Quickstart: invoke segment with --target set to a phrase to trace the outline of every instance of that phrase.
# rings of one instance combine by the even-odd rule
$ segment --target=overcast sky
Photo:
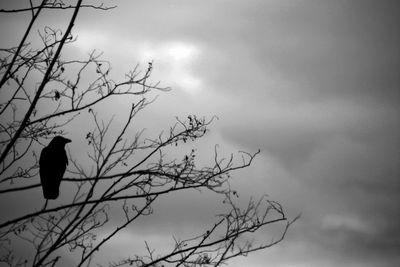
[[[361,266],[395,267],[400,265],[400,101],[400,5],[399,1],[339,0],[332,1],[312,0],[271,1],[263,0],[235,1],[231,0],[173,1],[166,0],[132,1],[115,1],[117,8],[107,12],[81,11],[73,32],[79,36],[73,49],[83,55],[93,49],[104,51],[104,57],[112,63],[114,73],[121,75],[138,62],[142,64],[154,59],[154,78],[173,88],[170,93],[160,93],[157,100],[146,112],[150,123],[170,121],[177,115],[195,114],[209,116],[216,115],[220,118],[212,127],[212,133],[200,146],[210,146],[211,152],[217,142],[223,152],[255,151],[259,148],[263,151],[250,168],[233,176],[234,184],[245,195],[259,195],[265,193],[278,200],[287,208],[289,217],[303,215],[290,231],[284,242],[271,249],[256,253],[228,266],[276,266],[280,267]],[[171,211],[166,218],[180,218],[180,229],[190,229],[202,219],[194,217],[199,210],[207,214],[207,208],[215,204],[198,197],[187,196],[185,203],[168,202],[169,206],[182,212]],[[139,237],[161,243],[170,237],[158,220],[148,223],[148,235],[140,236],[144,231],[135,229],[127,230],[113,245],[116,251]],[[2,35],[19,38],[19,32],[7,30],[10,25],[24,25],[26,21],[8,16],[2,19]],[[46,23],[61,22],[50,14]]]

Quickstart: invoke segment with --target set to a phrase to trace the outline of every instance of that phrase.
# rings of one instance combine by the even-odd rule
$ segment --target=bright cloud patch
[[[192,69],[193,65],[200,54],[200,50],[193,44],[182,42],[169,42],[155,45],[149,44],[142,45],[138,54],[140,61],[150,61],[154,60],[158,66],[160,66],[163,76],[165,75],[168,80],[187,92],[191,93],[195,93],[199,91],[201,86],[201,80],[195,76]]]
[[[94,49],[105,52],[106,55],[111,55],[116,57],[123,62],[134,60],[142,64],[146,64],[147,62],[154,61],[156,67],[157,75],[156,79],[166,81],[174,87],[177,87],[189,93],[195,93],[199,91],[202,84],[201,79],[194,74],[193,67],[200,54],[200,50],[198,46],[188,42],[178,41],[173,41],[157,43],[137,41],[126,38],[112,36],[109,34],[91,31],[81,30],[78,33],[78,38],[74,45],[87,54]],[[116,42],[118,45],[118,49],[115,49]]]

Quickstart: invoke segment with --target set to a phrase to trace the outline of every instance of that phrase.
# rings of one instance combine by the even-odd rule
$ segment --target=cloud
[[[277,157],[290,167],[297,162],[303,163],[319,148],[333,138],[340,136],[346,136],[356,142],[366,142],[370,145],[380,140],[377,135],[390,130],[396,129],[395,111],[375,109],[346,100],[328,100],[323,102],[307,103],[281,103],[271,100],[264,105],[250,108],[242,108],[243,112],[234,118],[228,118],[223,133],[229,138],[253,148],[259,146]],[[376,127],[380,127],[378,133]]]
[[[353,215],[344,215],[332,214],[328,214],[323,217],[322,222],[322,229],[329,230],[337,230],[352,231],[363,234],[373,234],[377,231],[373,225],[370,225],[366,222],[360,219]]]

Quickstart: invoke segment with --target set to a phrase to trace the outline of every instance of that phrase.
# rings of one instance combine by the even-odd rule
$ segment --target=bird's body
[[[67,166],[68,164],[68,160],[66,152],[64,148],[67,143],[72,141],[60,136],[56,136],[52,140],[47,147],[43,148],[41,153],[39,162],[40,170],[40,177],[43,191],[44,199],[56,199],[59,195],[59,187]]]

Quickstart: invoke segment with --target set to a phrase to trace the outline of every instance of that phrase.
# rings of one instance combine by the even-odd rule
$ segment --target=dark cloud
[[[367,261],[378,261],[384,263],[389,259],[394,262],[399,261],[398,251],[400,244],[400,240],[398,237],[398,231],[392,228],[395,227],[385,227],[382,229],[378,229],[376,233],[367,233],[350,228],[345,225],[338,225],[337,227],[330,229],[323,229],[319,231],[317,229],[318,237],[314,236],[316,242],[328,250],[329,250],[346,259],[354,261],[355,258],[363,258]],[[396,266],[391,264],[387,266]],[[366,217],[366,222],[369,222]]]
[[[398,74],[400,55],[397,48],[400,41],[395,32],[396,27],[400,22],[399,18],[394,10],[399,10],[399,4],[378,4],[358,3],[354,1],[335,5],[321,4],[310,7],[305,5],[293,8],[281,18],[285,23],[278,24],[280,32],[262,40],[261,48],[256,50],[255,58],[259,60],[263,65],[272,66],[284,75],[285,79],[293,80],[302,88],[301,93],[309,98],[320,97],[344,97],[359,100],[366,98],[370,101],[394,102],[396,105],[400,99],[398,90],[399,82]]]
[[[398,48],[400,41],[396,31],[400,21],[397,15],[399,8],[397,3],[388,1],[383,4],[354,1],[341,3],[303,2],[299,4],[285,4],[276,5],[269,3],[251,4],[219,14],[222,22],[216,24],[211,28],[195,28],[194,32],[184,31],[187,37],[202,36],[201,43],[212,44],[212,48],[229,55],[229,59],[224,65],[216,61],[219,76],[215,78],[220,90],[225,90],[242,95],[248,95],[251,99],[255,95],[264,99],[270,97],[265,91],[279,91],[289,97],[296,97],[296,101],[320,100],[334,97],[379,103],[397,105],[400,100],[399,89],[399,73],[400,55]],[[284,88],[281,84],[268,86],[268,81],[277,79],[292,86]],[[197,20],[197,25],[209,22],[195,16],[189,20]],[[231,76],[234,72],[242,75]],[[227,20],[231,24],[226,28]],[[213,61],[211,56],[209,63]]]
[[[372,259],[379,259],[382,263],[387,261],[389,266],[399,258],[395,255],[399,242],[396,228],[400,221],[400,217],[397,212],[400,199],[400,184],[398,178],[400,174],[400,155],[398,150],[400,131],[396,110],[389,108],[383,112],[379,109],[373,109],[369,106],[360,107],[350,102],[349,106],[333,104],[332,108],[325,104],[316,109],[304,104],[303,109],[295,109],[289,113],[284,107],[279,113],[272,109],[269,116],[247,110],[222,130],[227,139],[251,149],[260,147],[264,153],[278,160],[284,168],[290,171],[297,183],[289,182],[285,185],[270,179],[265,188],[282,193],[282,198],[288,198],[303,203],[297,207],[304,214],[299,223],[303,229],[294,234],[301,240],[313,240],[329,251],[335,251],[332,257],[345,257],[350,261],[356,261],[366,255]],[[352,225],[350,229],[345,225],[338,225],[329,229],[321,229],[318,222],[322,223],[324,216],[338,213],[350,214],[362,222],[358,225]],[[373,233],[364,233],[366,227]]]

